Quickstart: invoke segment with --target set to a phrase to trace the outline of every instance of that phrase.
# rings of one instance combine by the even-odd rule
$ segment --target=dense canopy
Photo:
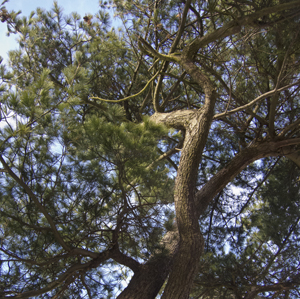
[[[9,52],[9,62],[0,64],[0,298],[117,298],[121,299],[252,298],[300,298],[300,292],[300,200],[300,25],[300,0],[170,0],[116,1],[99,2],[99,11],[92,15],[66,14],[55,1],[51,12],[39,8],[29,16],[5,9],[5,0],[0,7],[0,18],[14,39],[17,33],[19,48]]]

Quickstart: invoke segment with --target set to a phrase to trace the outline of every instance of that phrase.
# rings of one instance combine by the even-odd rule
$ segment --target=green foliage
[[[7,298],[24,294],[33,298],[115,298],[129,280],[137,264],[143,269],[164,250],[161,240],[167,233],[174,232],[176,219],[173,201],[175,178],[186,133],[181,124],[172,128],[153,122],[152,115],[157,112],[171,113],[175,112],[198,111],[205,103],[205,88],[179,64],[143,54],[137,45],[139,35],[158,53],[180,55],[185,48],[200,37],[207,36],[232,21],[239,20],[284,1],[192,1],[181,34],[176,42],[185,4],[181,1],[131,1],[100,1],[100,11],[83,19],[76,13],[64,16],[56,1],[50,12],[39,8],[27,18],[15,12],[7,12],[3,2],[0,8],[10,34],[18,33],[19,50],[9,51],[9,67],[0,62],[0,165],[0,297]],[[198,220],[205,240],[205,248],[190,298],[245,298],[255,289],[264,298],[299,298],[299,167],[282,157],[278,158],[264,158],[251,164],[235,177],[210,203]],[[275,143],[299,138],[299,65],[300,45],[298,10],[268,14],[242,27],[239,33],[214,40],[201,48],[192,58],[193,64],[213,83],[217,96],[215,113],[197,176],[197,186],[199,190],[244,150],[271,140]],[[263,97],[252,106],[220,117],[224,113],[248,104],[263,93],[291,84],[278,94]],[[122,29],[111,28],[110,11],[124,24]],[[292,145],[287,153],[295,154],[300,149]],[[158,72],[158,76],[146,85]],[[121,100],[139,94],[128,100]]]
[[[120,249],[126,254],[141,259],[153,253],[163,232],[159,227],[159,215],[163,215],[163,209],[156,205],[168,205],[172,200],[173,181],[168,176],[168,168],[161,162],[151,167],[147,167],[160,156],[157,147],[159,140],[167,134],[167,129],[152,122],[146,115],[140,124],[128,121],[123,107],[89,101],[89,95],[115,99],[123,95],[121,84],[125,87],[132,70],[126,62],[132,58],[123,41],[117,37],[114,30],[108,31],[108,15],[101,11],[95,16],[96,21],[90,26],[81,21],[79,15],[74,14],[70,17],[64,17],[56,2],[52,11],[47,12],[39,9],[28,18],[18,19],[15,29],[20,32],[20,50],[10,52],[11,74],[1,65],[2,91],[1,155],[13,173],[22,181],[21,185],[2,171],[1,176],[1,290],[2,294],[14,288],[14,292],[25,292],[44,288],[76,263],[88,262],[88,258],[66,254],[50,227],[46,216],[25,191],[22,184],[26,184],[54,222],[57,230],[68,246],[86,248],[90,251],[100,252],[111,248],[117,231]],[[121,279],[119,270],[108,274],[106,269],[116,268],[109,261],[103,267],[103,271],[91,268],[85,279],[80,275],[72,281],[63,298],[81,296],[84,288],[89,290],[93,296],[98,297],[100,293],[110,299],[118,287],[115,280]],[[50,297],[60,293],[59,289],[49,293]],[[147,220],[140,224],[142,217]],[[9,85],[4,85],[9,79]],[[122,276],[130,275],[125,272]]]

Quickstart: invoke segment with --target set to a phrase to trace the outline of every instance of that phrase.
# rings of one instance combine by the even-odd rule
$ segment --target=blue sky
[[[82,17],[87,14],[94,14],[98,12],[99,8],[99,0],[57,0],[60,7],[63,7],[65,15],[75,11],[81,15]],[[22,15],[29,16],[30,12],[36,10],[37,6],[43,8],[47,10],[52,9],[54,0],[9,0],[9,2],[5,4],[7,10],[22,11]],[[7,51],[17,48],[16,35],[12,35],[9,37],[6,36],[7,28],[5,23],[0,23],[0,54],[6,61],[7,57]],[[1,4],[3,0],[0,0],[0,4]]]

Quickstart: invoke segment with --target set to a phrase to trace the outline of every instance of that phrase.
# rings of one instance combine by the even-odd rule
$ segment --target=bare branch
[[[234,113],[244,110],[249,108],[257,102],[258,102],[263,99],[282,91],[287,89],[298,84],[299,84],[300,80],[296,82],[285,86],[281,88],[277,89],[276,88],[271,91],[265,93],[259,96],[255,99],[248,103],[244,105],[227,112],[216,114],[213,119],[215,120]]]
[[[300,128],[300,119],[297,120],[293,123],[285,127],[278,135],[279,137],[283,137],[289,132],[298,127]]]
[[[23,180],[16,175],[8,165],[1,155],[0,156],[0,160],[2,164],[12,178],[23,188],[33,201],[45,217],[50,225],[55,237],[59,243],[65,250],[70,251],[71,249],[65,242],[58,231],[54,222],[50,215],[48,213],[44,206],[41,204],[36,196]]]
[[[275,140],[256,143],[244,149],[238,154],[221,170],[209,180],[206,184],[201,190],[197,192],[196,197],[196,201],[197,211],[198,217],[205,211],[208,205],[215,196],[231,181],[244,169],[251,163],[257,160],[265,157],[274,156],[284,156],[291,152],[293,147],[300,144],[300,138],[290,138],[292,139],[280,140]]]
[[[91,96],[88,98],[93,99],[94,99],[106,102],[116,103],[128,100],[136,97],[143,93],[154,79],[159,75],[159,72],[157,72],[146,84],[144,88],[136,94],[129,96],[126,97],[118,100],[113,100],[105,99],[97,97]]]
[[[219,28],[213,32],[206,35],[202,37],[198,38],[189,45],[187,51],[190,57],[191,56],[198,52],[199,49],[203,47],[216,40],[221,39],[239,32],[244,25],[255,27],[259,25],[255,22],[262,17],[274,13],[279,12],[290,9],[294,9],[300,6],[300,0],[291,2],[285,3],[278,5],[264,8],[254,13],[231,21],[224,25],[223,27]],[[268,24],[264,25],[267,26]]]
[[[172,54],[167,54],[169,55],[159,53],[154,49],[152,47],[149,43],[140,36],[139,39],[139,44],[138,44],[141,51],[147,55],[152,56],[161,60],[166,61],[175,62],[179,62],[179,58],[178,55]]]

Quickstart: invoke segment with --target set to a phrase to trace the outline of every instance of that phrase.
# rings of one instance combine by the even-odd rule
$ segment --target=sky
[[[93,15],[99,11],[99,0],[57,0],[59,6],[63,8],[65,14],[69,14],[74,11],[78,13],[82,17],[88,14],[92,14]],[[8,0],[10,1],[4,5],[8,11],[12,10],[17,11],[22,10],[22,16],[27,16],[38,7],[48,10],[53,7],[53,0]],[[8,56],[7,54],[9,50],[16,49],[17,47],[16,38],[18,37],[15,35],[10,35],[10,37],[7,37],[7,27],[5,23],[0,22],[0,56],[6,61]],[[0,4],[1,4],[3,0],[0,0]]]

